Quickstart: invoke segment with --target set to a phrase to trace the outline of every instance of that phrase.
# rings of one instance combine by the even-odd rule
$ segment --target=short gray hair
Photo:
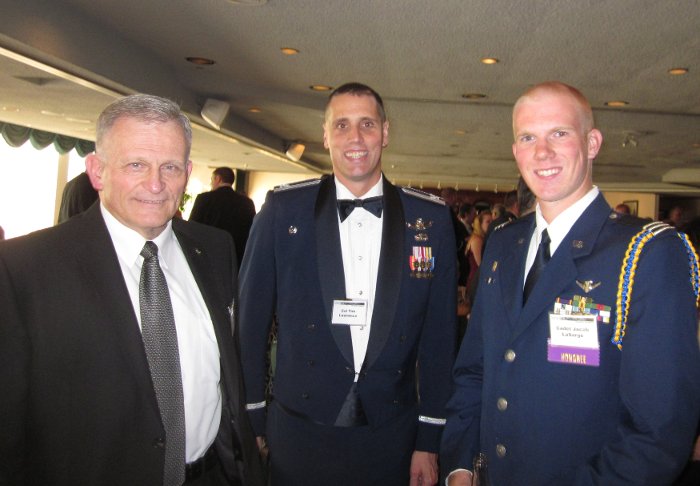
[[[177,104],[169,99],[147,94],[134,94],[119,99],[113,102],[104,109],[97,120],[96,133],[96,147],[99,149],[105,136],[119,118],[132,118],[149,123],[157,122],[162,123],[174,121],[182,128],[186,146],[186,159],[189,159],[192,140],[192,129],[189,119],[182,112]]]

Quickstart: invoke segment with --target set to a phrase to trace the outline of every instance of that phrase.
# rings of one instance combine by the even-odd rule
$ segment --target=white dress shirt
[[[222,402],[220,388],[220,366],[218,345],[209,312],[182,250],[169,222],[165,230],[152,241],[158,246],[159,263],[167,281],[174,314],[180,360],[183,389],[186,432],[186,462],[193,462],[202,456],[213,442],[219,430]],[[113,243],[138,322],[140,327],[139,284],[143,259],[140,253],[146,241],[139,233],[123,225],[101,204],[101,211]]]
[[[363,208],[355,208],[349,216],[343,221],[338,220],[345,281],[346,299],[362,300],[367,302],[367,321],[365,326],[351,325],[350,329],[352,341],[356,382],[365,357],[371,328],[371,317],[373,312],[382,236],[382,226],[384,210],[379,218]],[[337,199],[357,199],[346,187],[335,178]],[[360,199],[383,195],[383,175],[374,187],[358,199]]]
[[[593,188],[577,201],[557,216],[549,225],[544,218],[538,202],[536,209],[536,229],[531,238],[527,256],[525,272],[523,282],[523,287],[529,271],[534,262],[543,231],[547,229],[550,240],[550,255],[553,256],[555,252],[565,237],[582,214],[599,194],[599,190],[596,185]]]

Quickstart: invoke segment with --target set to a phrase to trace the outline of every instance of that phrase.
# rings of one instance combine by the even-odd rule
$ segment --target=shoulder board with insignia
[[[408,195],[422,199],[431,202],[445,206],[445,201],[440,197],[427,192],[412,188],[408,187],[402,187],[401,190]]]
[[[625,214],[616,213],[614,210],[610,212],[609,219],[613,220],[620,224],[627,226],[635,226],[642,227],[647,224],[653,222],[653,221],[640,218],[639,217]]]
[[[508,225],[512,222],[516,220],[514,218],[513,220],[507,221],[500,224],[493,228],[492,232],[498,231]]]
[[[321,181],[320,177],[313,179],[309,179],[301,181],[283,184],[274,187],[273,191],[276,193],[296,189],[307,187],[319,184]]]
[[[692,244],[684,233],[678,231],[673,227],[665,223],[657,221],[644,225],[642,229],[631,238],[621,266],[618,285],[617,301],[614,334],[610,341],[622,351],[622,342],[626,332],[627,319],[635,281],[634,279],[639,259],[646,244],[652,239],[662,233],[669,231],[676,234],[683,242],[689,261],[690,280],[696,299],[696,306],[698,305],[700,296],[700,274],[697,254]]]

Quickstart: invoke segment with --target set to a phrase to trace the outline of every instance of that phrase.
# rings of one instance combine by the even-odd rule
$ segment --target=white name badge
[[[367,325],[367,312],[368,302],[365,300],[333,300],[332,320],[332,324],[341,325],[363,326]]]
[[[585,348],[598,348],[599,346],[597,331],[597,319],[595,315],[563,315],[550,313],[549,317],[550,333],[550,344],[556,346],[563,346]]]

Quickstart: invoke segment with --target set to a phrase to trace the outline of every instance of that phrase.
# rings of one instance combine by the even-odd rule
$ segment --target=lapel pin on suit
[[[294,235],[297,234],[298,230],[298,228],[297,227],[292,225],[288,228],[288,232],[290,235]]]

